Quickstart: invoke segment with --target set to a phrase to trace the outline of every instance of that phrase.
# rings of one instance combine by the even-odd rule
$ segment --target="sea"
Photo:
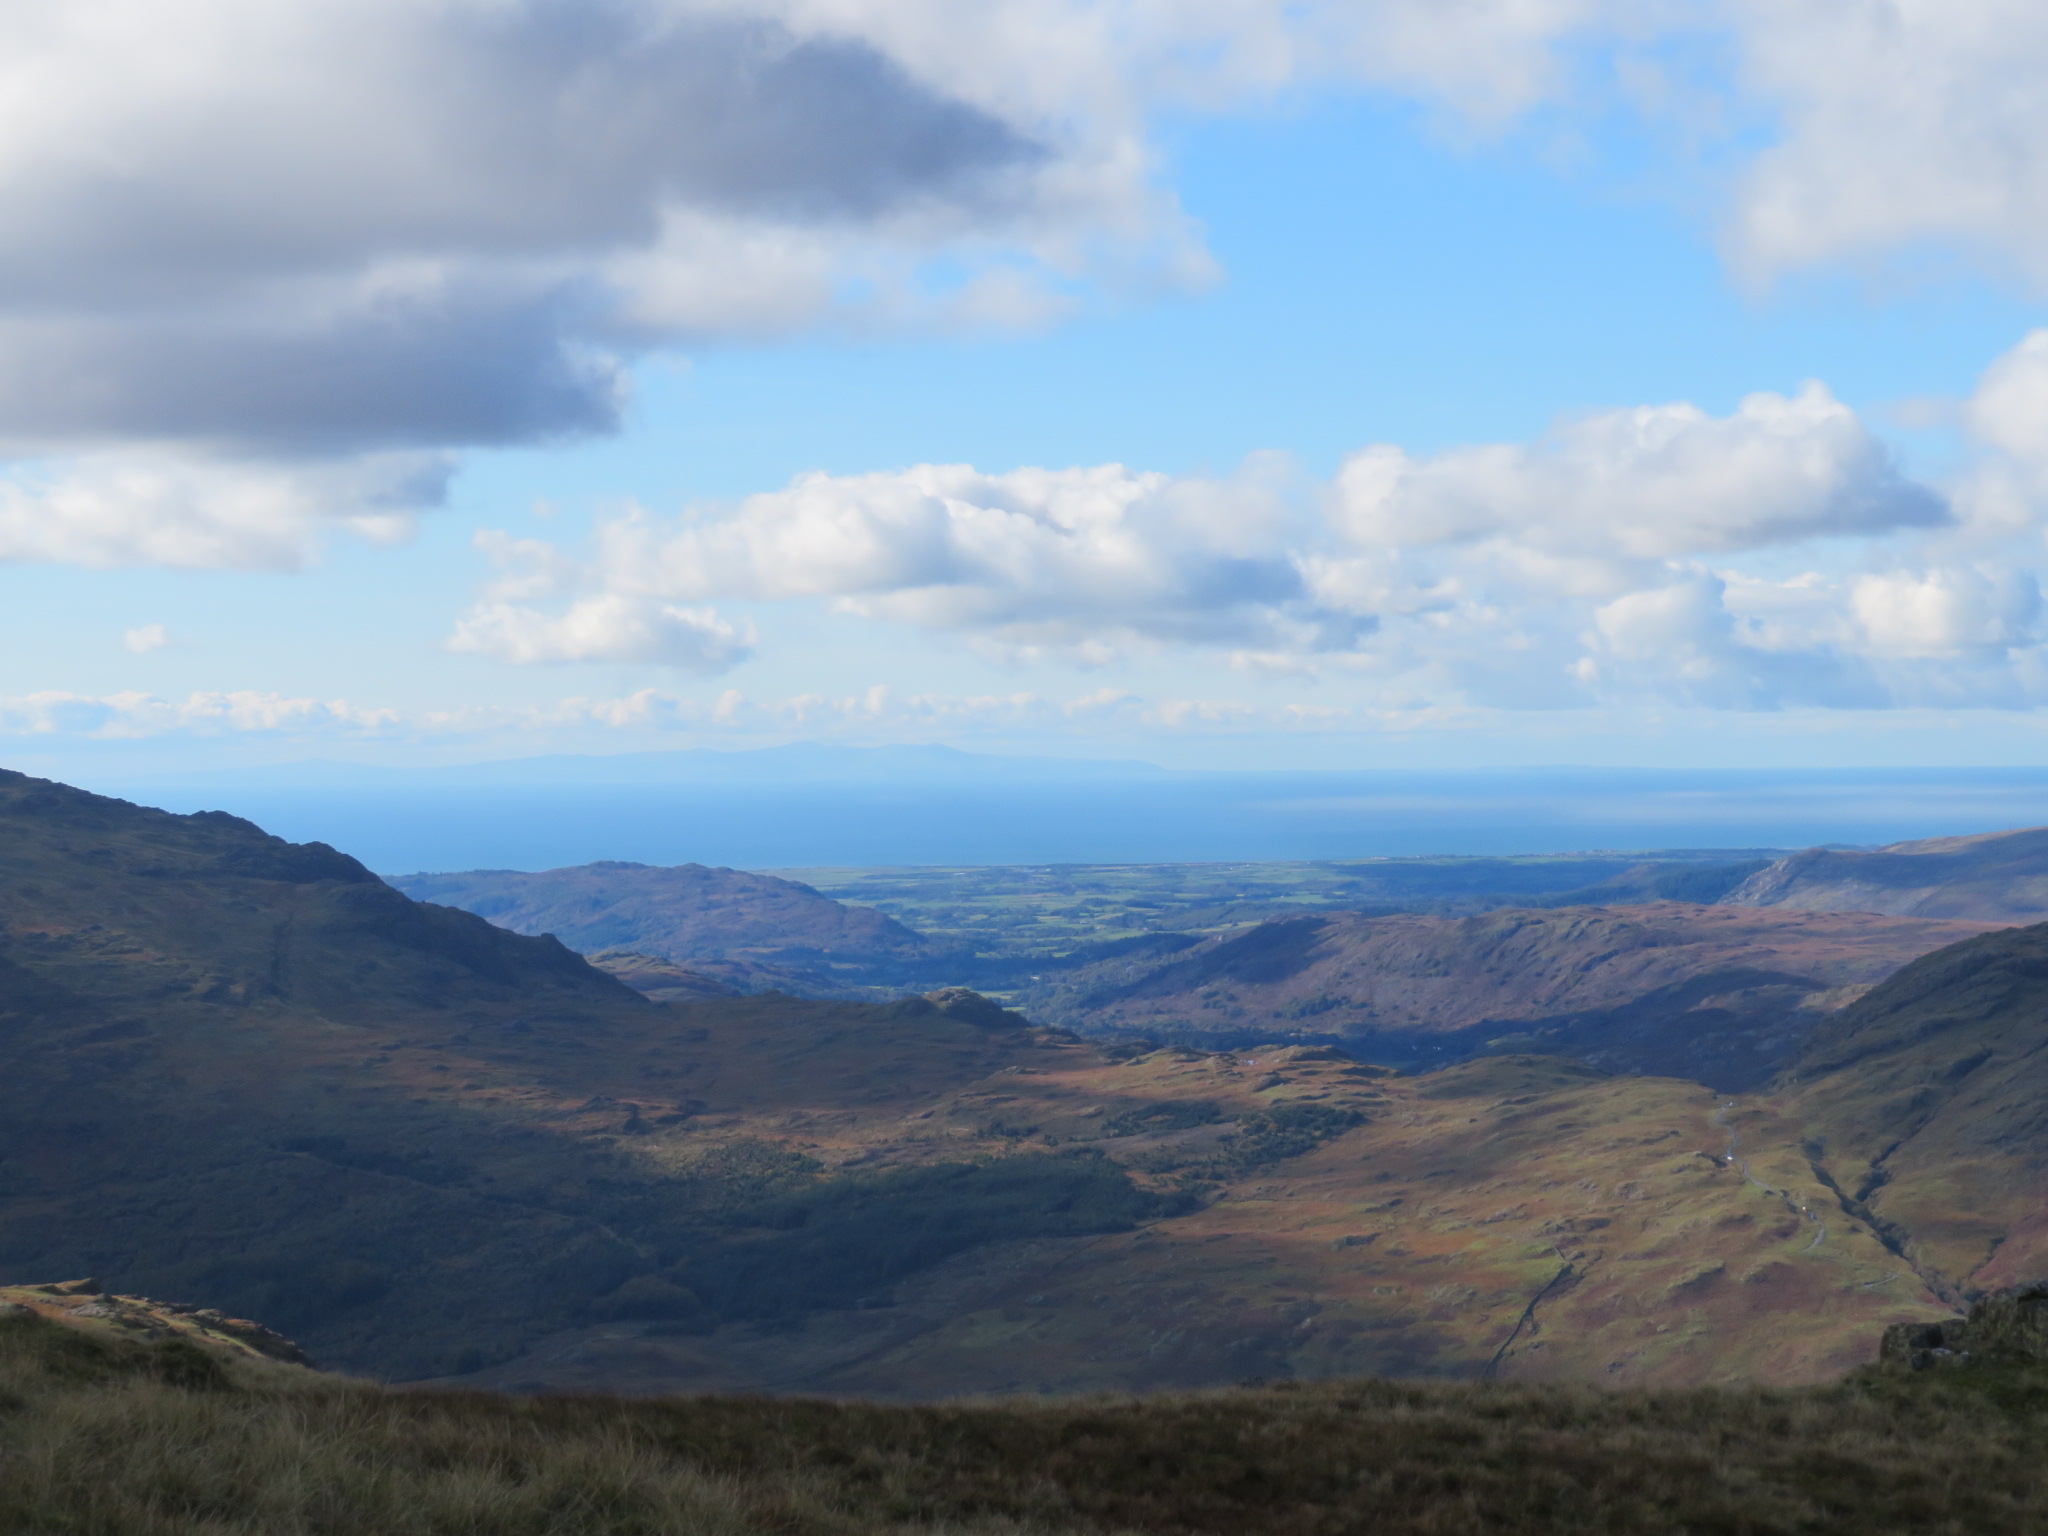
[[[312,763],[274,769],[83,782],[85,787],[173,810],[225,809],[295,841],[326,841],[384,874],[481,869],[546,869],[609,859],[649,864],[697,863],[742,869],[1278,861],[1613,851],[1755,850],[1867,846],[2048,824],[2048,768],[1699,770],[1560,767],[1437,771],[1177,771],[1136,764],[984,757],[948,750],[799,747],[744,752],[657,753],[605,758],[562,757],[418,770]]]

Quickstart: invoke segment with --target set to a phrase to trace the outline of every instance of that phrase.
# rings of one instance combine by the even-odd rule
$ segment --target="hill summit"
[[[811,973],[828,985],[834,972],[858,976],[928,954],[932,947],[921,935],[873,908],[842,903],[794,880],[699,864],[659,867],[619,861],[536,872],[489,870],[393,877],[391,886],[417,899],[463,908],[519,934],[550,934],[579,953],[630,952],[701,968],[705,962],[737,962],[723,969],[744,981],[758,971],[774,981],[777,972]]]

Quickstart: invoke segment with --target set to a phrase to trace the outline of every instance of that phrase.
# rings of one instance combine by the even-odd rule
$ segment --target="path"
[[[1781,1199],[1799,1216],[1816,1224],[1817,1230],[1812,1240],[1803,1251],[1810,1252],[1822,1246],[1828,1234],[1826,1223],[1809,1207],[1796,1201],[1789,1193],[1765,1184],[1753,1176],[1747,1159],[1739,1155],[1739,1135],[1728,1122],[1729,1112],[1737,1106],[1735,1100],[1724,1102],[1712,1118],[1711,1124],[1728,1132],[1728,1146],[1725,1161],[1734,1165],[1748,1183],[1767,1194]]]

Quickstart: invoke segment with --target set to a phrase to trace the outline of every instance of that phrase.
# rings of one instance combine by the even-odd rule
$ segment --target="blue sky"
[[[1598,762],[1672,766],[2038,762],[2048,681],[2037,580],[2048,500],[2048,350],[2026,346],[2041,317],[2034,108],[1999,84],[2048,66],[2048,27],[1989,0],[1878,27],[1886,8],[1707,6],[1665,33],[1596,4],[1475,5],[1442,37],[1429,7],[1216,5],[1185,24],[1091,0],[1017,0],[970,23],[934,7],[584,3],[580,64],[667,117],[645,144],[565,110],[526,123],[524,97],[487,118],[491,133],[548,153],[484,150],[462,113],[493,84],[469,4],[327,6],[253,38],[230,0],[178,0],[200,67],[166,84],[95,29],[14,42],[45,70],[0,69],[0,103],[20,140],[1,168],[0,415],[15,456],[0,519],[0,721],[10,762],[56,773],[221,767],[323,756],[395,763],[828,739],[1250,767]],[[732,79],[802,97],[730,163]],[[513,43],[553,60],[552,6],[509,5]],[[132,86],[52,106],[66,69]],[[76,168],[120,152],[125,183]]]

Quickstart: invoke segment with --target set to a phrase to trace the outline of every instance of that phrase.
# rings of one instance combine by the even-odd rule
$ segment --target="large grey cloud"
[[[151,8],[124,0],[81,0],[65,17],[14,10],[0,28],[0,436],[23,444],[166,436],[306,447],[497,442],[609,427],[617,401],[616,348],[661,340],[606,276],[606,258],[658,246],[675,211],[818,233],[916,217],[973,221],[1025,202],[1043,150],[1011,124],[925,84],[857,37],[797,35],[765,17],[693,14],[635,0],[518,0],[496,3],[307,0],[290,8],[201,0]]]

